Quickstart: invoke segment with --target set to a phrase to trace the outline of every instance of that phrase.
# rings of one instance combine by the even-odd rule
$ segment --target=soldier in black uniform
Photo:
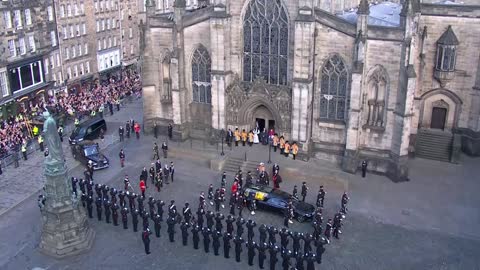
[[[253,264],[253,262],[255,254],[255,250],[257,246],[257,244],[251,240],[248,240],[246,244],[247,249],[248,263],[251,267]]]
[[[120,142],[124,141],[124,129],[122,125],[118,128],[120,129],[118,130]],[[111,110],[109,111],[113,112],[113,110]]]
[[[144,181],[147,187],[148,174],[148,172],[146,168],[147,167],[143,167],[142,172],[141,170],[140,180],[144,180]]]
[[[161,223],[161,219],[159,215],[157,214],[158,215],[154,215],[153,222],[154,220],[154,227],[155,233],[157,238],[160,238]]]
[[[293,244],[293,253],[295,254],[299,252],[300,248],[300,241],[303,237],[303,235],[301,233],[295,232],[292,234]]]
[[[247,172],[246,181],[246,185],[248,186],[252,184],[253,184],[253,176],[252,176],[250,171]]]
[[[223,220],[225,218],[223,214],[219,213],[217,213],[215,217],[215,229],[216,231],[220,231],[220,233],[223,229],[222,219]]]
[[[107,200],[107,201],[111,200],[109,198],[109,194],[108,194],[110,190],[110,188],[106,185],[102,185],[102,193],[104,201]]]
[[[313,233],[313,237],[315,240],[319,238],[322,234],[322,229],[321,224],[316,221],[314,221],[313,224],[314,231]]]
[[[199,232],[201,229],[202,228],[197,225],[194,225],[191,230],[193,238],[193,243],[194,249],[198,249],[199,241],[200,240],[199,236]]]
[[[279,233],[281,240],[281,249],[282,251],[288,248],[289,238],[291,234],[286,228],[282,228]]]
[[[341,203],[341,209],[340,213],[344,215],[346,214],[348,210],[346,206],[349,200],[349,198],[347,194],[347,192],[344,192],[343,196],[342,194]]]
[[[304,254],[302,252],[298,252],[300,253],[294,254],[296,261],[296,265],[295,263],[296,270],[304,270]]]
[[[266,242],[267,236],[267,231],[268,229],[265,224],[261,224],[263,225],[260,225],[259,229],[259,233],[260,243],[262,243]]]
[[[247,240],[249,241],[253,241],[254,233],[254,227],[256,226],[256,222],[250,219],[249,219],[246,224],[247,230]]]
[[[236,194],[232,194],[232,197],[231,195],[229,203],[230,209],[230,215],[235,216],[236,199]]]
[[[298,190],[296,185],[294,185],[293,192],[292,191],[292,196],[298,200],[299,199],[298,196]]]
[[[270,258],[270,270],[275,270],[275,267],[278,260],[277,255],[279,248],[276,246],[270,246],[269,250]]]
[[[284,220],[283,225],[287,228],[289,228],[290,214],[290,212],[288,208],[285,208],[283,211],[284,216]]]
[[[365,178],[366,176],[367,168],[368,164],[366,160],[365,159],[362,163],[361,168],[362,166],[362,178]]]
[[[182,212],[183,213],[184,221],[188,223],[190,223],[190,222],[192,215],[191,209],[189,207],[189,203],[185,203],[185,205]]]
[[[87,194],[86,191],[85,187],[87,182],[84,179],[80,179],[78,183],[79,183],[79,187],[81,191],[83,194]]]
[[[112,204],[111,206],[112,216],[113,224],[114,226],[118,226],[118,211],[117,211],[119,207],[117,204]]]
[[[160,217],[160,221],[163,221],[163,211],[164,213],[163,207],[165,203],[161,200],[156,200],[157,212],[157,213]]]
[[[186,222],[182,222],[180,226],[182,237],[182,242],[183,246],[187,246],[188,238],[188,228],[190,227],[190,223],[185,221]]]
[[[216,189],[214,195],[214,201],[215,207],[215,211],[218,212],[220,211],[221,198],[220,193],[220,189]]]
[[[237,206],[239,211],[238,215],[240,216],[238,217],[242,217],[242,214],[246,201],[242,193],[241,192],[238,196],[237,194]]]
[[[302,185],[301,189],[302,201],[305,202],[305,199],[307,195],[308,186],[307,188],[306,182],[303,182]]]
[[[303,238],[304,244],[303,253],[308,253],[312,251],[311,245],[312,241],[314,241],[312,234],[308,233],[306,233]]]
[[[233,234],[234,227],[233,224],[235,221],[235,220],[232,215],[228,215],[226,221],[227,226],[226,227],[227,233],[231,234],[232,236]]]
[[[264,261],[266,258],[266,250],[268,249],[268,245],[265,243],[260,243],[257,245],[258,255],[258,260],[260,269],[264,269]]]
[[[324,235],[329,241],[331,236],[332,230],[332,219],[328,219],[326,226],[325,233],[324,231]]]
[[[283,252],[282,250],[282,255],[281,255],[283,259],[282,264],[283,270],[289,270],[290,268],[291,263],[290,262],[290,258],[293,256],[292,251],[288,250],[284,250]]]
[[[119,200],[119,204],[121,208],[124,208],[126,205],[125,200],[125,196],[126,196],[124,192],[123,191],[119,191],[118,196]]]
[[[275,245],[276,243],[276,235],[278,232],[278,231],[275,226],[270,226],[268,229],[269,240],[269,244],[271,245]]]
[[[329,240],[323,237],[321,237],[315,241],[316,251],[316,260],[318,264],[321,264],[322,262],[322,256],[325,251],[325,249],[324,245],[329,243]]]
[[[176,221],[174,217],[169,217],[167,220],[168,229],[167,229],[169,236],[169,241],[171,242],[175,242],[174,236],[175,234],[175,227]]]
[[[317,195],[317,199],[316,206],[319,207],[323,207],[324,203],[325,196],[326,192],[325,193],[323,185],[321,185],[319,191]]]
[[[220,237],[221,239],[222,235],[221,231],[216,231],[212,233],[212,237],[213,241],[212,242],[212,246],[214,251],[214,255],[217,256],[219,255],[220,241]]]
[[[105,198],[104,201],[104,205],[105,215],[106,223],[110,223],[111,207],[110,201],[107,201]]]
[[[177,214],[177,210],[175,205],[175,201],[173,200],[172,199],[168,208],[168,212],[169,218],[174,217],[172,218],[176,218]]]
[[[197,211],[197,225],[201,228],[203,228],[204,220],[205,211],[204,211],[203,207],[199,207]]]
[[[237,262],[240,262],[241,260],[242,245],[244,241],[240,236],[235,236],[237,237],[234,237],[233,241],[235,244],[235,257]]]
[[[316,256],[314,253],[309,253],[305,255],[305,259],[307,262],[307,270],[315,270],[315,266]]]
[[[143,223],[143,229],[149,228],[149,217],[150,217],[148,213],[145,210],[141,212],[141,215]]]
[[[206,215],[207,223],[207,227],[211,230],[213,229],[214,221],[214,215],[212,211],[207,211]]]
[[[128,208],[124,207],[125,208],[122,208],[121,212],[123,227],[124,229],[128,229],[128,215],[129,211]]]
[[[135,204],[135,200],[137,196],[135,193],[130,193],[127,191],[126,193],[129,201],[129,205],[130,211],[134,211],[136,206]]]
[[[203,239],[205,253],[209,253],[210,243],[210,234],[212,234],[212,232],[209,227],[205,227],[202,229]]]
[[[90,196],[88,196],[87,201],[87,209],[89,218],[93,218],[93,198]]]
[[[138,209],[141,211],[142,214],[144,210],[144,197],[142,196],[137,196]]]
[[[142,240],[144,244],[146,255],[150,254],[150,236],[151,232],[148,228],[144,230],[142,234]]]
[[[227,232],[226,231],[223,235],[223,243],[224,253],[224,257],[228,259],[230,257],[229,254],[231,246],[230,241],[232,238],[232,234]]]
[[[236,224],[237,229],[236,232],[236,236],[239,238],[241,238],[244,232],[243,224],[245,224],[245,220],[243,218],[239,217],[237,217]]]
[[[117,191],[115,188],[111,188],[110,190],[110,194],[111,200],[112,205],[117,203],[117,197],[116,197],[118,192]]]
[[[95,190],[97,198],[102,198],[102,190],[100,184],[95,184]]]
[[[343,215],[340,213],[336,213],[338,214],[335,214],[333,222],[333,236],[338,239],[339,239],[339,234],[341,234],[341,230],[340,230],[343,224],[342,225]]]
[[[136,232],[138,231],[138,219],[139,211],[137,209],[133,209],[135,210],[131,211],[132,219],[133,231]]]
[[[155,200],[151,195],[148,200],[149,212],[151,218],[153,219],[155,216]]]

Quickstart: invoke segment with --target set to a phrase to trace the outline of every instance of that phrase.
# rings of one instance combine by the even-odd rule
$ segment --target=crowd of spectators
[[[63,92],[51,97],[43,102],[40,102],[27,109],[21,110],[15,115],[11,115],[4,119],[0,123],[0,158],[4,157],[13,150],[18,151],[20,145],[26,142],[33,138],[32,128],[33,128],[31,120],[40,118],[43,112],[47,109],[54,115],[65,115],[67,119],[73,120],[76,119],[80,120],[87,116],[92,115],[92,111],[96,112],[101,111],[107,108],[111,108],[121,103],[124,98],[130,96],[139,96],[141,93],[141,80],[139,75],[131,70],[123,71],[121,78],[112,77],[101,83],[99,82],[93,83],[74,90],[67,94]]]

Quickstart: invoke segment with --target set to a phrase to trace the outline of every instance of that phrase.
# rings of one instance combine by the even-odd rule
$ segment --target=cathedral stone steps
[[[237,170],[241,169],[244,175],[249,171],[251,171],[254,175],[255,173],[259,162],[255,161],[244,161],[244,159],[229,157],[228,157],[224,165],[222,170],[232,175],[234,175],[239,171]]]
[[[451,133],[441,131],[423,130],[419,131],[417,135],[416,150],[416,155],[417,157],[435,160],[449,162],[452,150],[453,137]]]

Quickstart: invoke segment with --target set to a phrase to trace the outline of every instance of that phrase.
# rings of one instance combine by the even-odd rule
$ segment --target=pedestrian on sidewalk
[[[131,131],[130,129],[131,125],[130,127],[130,122],[131,121],[127,120],[125,128],[126,134],[126,138],[130,138],[130,131]]]
[[[162,147],[164,158],[167,158],[168,145],[167,145],[165,141],[164,141],[162,145]]]
[[[173,127],[171,123],[169,123],[168,128],[168,136],[170,140],[172,140],[173,134]]]
[[[158,127],[156,122],[154,122],[153,131],[155,139],[159,138],[158,137]]]
[[[366,176],[367,168],[368,164],[366,160],[365,159],[362,163],[361,168],[362,166],[362,178],[365,178]]]

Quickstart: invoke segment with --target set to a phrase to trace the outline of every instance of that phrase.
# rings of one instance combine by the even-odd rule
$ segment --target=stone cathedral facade
[[[436,134],[447,140],[448,160],[456,162],[460,149],[471,155],[480,155],[480,7],[466,1],[462,4],[429,3],[413,0],[373,3],[363,0],[352,1],[294,0],[221,0],[208,1],[194,0],[157,0],[146,2],[146,20],[142,22],[144,117],[145,130],[150,131],[155,122],[163,127],[173,123],[175,139],[202,138],[217,140],[221,129],[236,128],[250,130],[257,125],[266,129],[273,128],[289,140],[300,143],[302,157],[329,159],[339,163],[345,171],[355,172],[363,159],[369,160],[369,170],[385,174],[396,181],[408,178],[407,158],[421,153],[419,144]],[[433,145],[442,140],[433,139]]]

